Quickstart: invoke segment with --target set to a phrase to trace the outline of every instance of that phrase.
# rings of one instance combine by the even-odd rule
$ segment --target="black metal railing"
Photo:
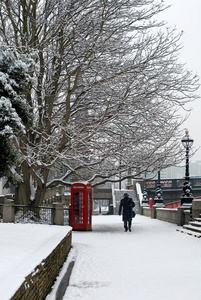
[[[184,178],[180,179],[162,179],[160,180],[161,188],[164,190],[182,190],[185,180]],[[190,180],[193,190],[201,190],[201,178],[192,178],[191,176]],[[146,183],[146,188],[148,191],[155,190],[157,186],[157,180],[147,180]]]
[[[13,205],[13,206],[15,210],[15,223],[29,223],[48,224],[53,224],[53,213],[54,207],[40,206],[33,206],[17,205]]]
[[[19,205],[13,204],[15,219],[14,223],[30,223],[47,224],[51,225],[54,224],[54,216],[53,211],[54,213],[55,208],[50,206],[33,206]],[[63,209],[64,211],[64,224],[62,225],[70,226],[70,208],[66,206],[65,205]],[[0,204],[0,223],[3,222],[3,204]]]
[[[68,226],[66,225],[70,226],[71,225],[70,218],[70,208],[65,206],[64,207],[64,225]]]

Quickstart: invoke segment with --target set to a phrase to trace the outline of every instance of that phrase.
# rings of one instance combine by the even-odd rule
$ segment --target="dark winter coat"
[[[123,207],[123,212],[122,217],[123,221],[130,221],[132,218],[132,209],[135,205],[135,204],[132,199],[128,197],[124,197],[121,201],[120,203],[119,210],[119,215],[121,215],[122,209]]]

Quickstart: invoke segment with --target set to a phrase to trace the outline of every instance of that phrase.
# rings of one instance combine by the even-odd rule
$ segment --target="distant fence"
[[[17,205],[13,205],[14,209],[15,221],[15,223],[36,223],[49,224],[53,224],[53,213],[54,207],[38,206],[33,206]]]
[[[185,179],[181,178],[183,179],[161,179],[160,183],[163,191],[169,191],[167,190],[173,191],[177,190],[181,192],[185,181]],[[190,178],[190,180],[193,191],[196,190],[200,190],[201,192],[201,177],[199,178]],[[146,189],[148,192],[156,189],[157,185],[157,180],[147,180],[146,183]]]
[[[5,200],[4,204],[0,204],[0,222],[28,223],[48,224],[61,225],[70,225],[70,208],[65,206],[60,203],[54,203],[53,206],[37,206],[15,205],[13,200]]]

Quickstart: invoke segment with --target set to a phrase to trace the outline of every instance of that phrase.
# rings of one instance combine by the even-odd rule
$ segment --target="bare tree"
[[[180,157],[180,148],[177,142],[182,119],[178,114],[178,108],[195,98],[196,83],[197,79],[179,64],[178,59],[180,35],[171,30],[161,31],[162,24],[155,21],[158,13],[165,9],[162,3],[152,0],[80,0],[2,0],[0,11],[1,23],[0,27],[2,39],[8,44],[16,47],[21,52],[35,54],[35,70],[36,86],[28,93],[27,100],[34,116],[33,124],[26,127],[26,133],[19,141],[19,150],[24,159],[17,169],[23,178],[18,184],[18,201],[26,204],[28,200],[37,205],[41,203],[47,188],[60,183],[68,184],[73,176],[80,180],[88,180],[94,184],[110,180],[121,171],[125,175],[129,167],[132,172],[129,176],[135,176],[155,165],[159,152],[163,160],[163,166],[170,165]],[[56,169],[62,167],[62,176],[56,175]]]

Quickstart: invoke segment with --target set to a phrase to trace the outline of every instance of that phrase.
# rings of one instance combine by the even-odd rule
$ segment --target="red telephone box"
[[[92,230],[92,189],[91,184],[77,183],[75,183],[71,185],[71,225],[73,229],[74,230]]]

